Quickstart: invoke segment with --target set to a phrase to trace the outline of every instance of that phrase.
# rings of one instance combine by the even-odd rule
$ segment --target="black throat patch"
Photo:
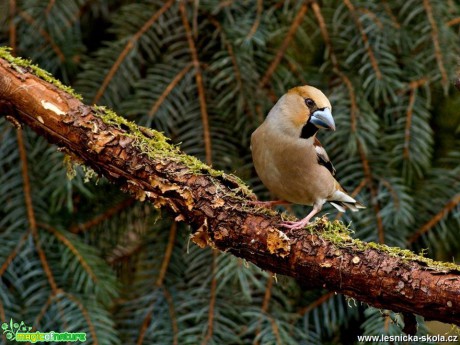
[[[317,133],[319,129],[308,120],[308,121],[302,128],[300,138],[307,139],[313,136]]]

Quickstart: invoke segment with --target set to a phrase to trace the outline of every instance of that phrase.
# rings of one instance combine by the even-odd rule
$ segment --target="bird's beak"
[[[319,109],[313,112],[312,116],[311,114],[310,122],[319,128],[328,129],[335,131],[335,123],[331,113],[331,110],[328,108],[322,108],[324,109]]]

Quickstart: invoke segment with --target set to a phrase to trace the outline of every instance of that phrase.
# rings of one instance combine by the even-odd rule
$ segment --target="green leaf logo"
[[[16,335],[18,332],[27,333],[31,331],[32,327],[26,326],[24,322],[22,321],[19,323],[13,321],[15,320],[11,319],[10,320],[9,324],[5,322],[1,325],[3,332],[8,340],[14,340],[16,339]]]

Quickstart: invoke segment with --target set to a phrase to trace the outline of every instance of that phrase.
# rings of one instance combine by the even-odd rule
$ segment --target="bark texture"
[[[139,140],[132,136],[133,128],[122,124],[116,125],[97,114],[98,109],[87,106],[71,95],[37,77],[25,68],[20,68],[0,58],[0,115],[6,115],[11,122],[25,124],[57,146],[139,199],[152,202],[156,205],[168,207],[177,215],[177,219],[190,223],[195,230],[192,239],[200,246],[209,245],[247,260],[266,270],[293,277],[307,287],[321,287],[344,294],[379,308],[390,309],[396,312],[420,314],[426,318],[460,325],[460,272],[453,266],[431,265],[419,258],[405,258],[404,254],[383,250],[379,247],[355,241],[339,232],[340,244],[323,235],[330,230],[330,223],[323,219],[319,220],[314,231],[284,231],[276,225],[282,220],[278,214],[263,212],[247,203],[254,196],[244,190],[234,177],[224,174],[215,174],[205,168],[198,174],[184,159],[185,155],[176,151],[171,156],[146,154],[144,143],[155,144],[156,136],[153,131],[137,127],[142,136]]]

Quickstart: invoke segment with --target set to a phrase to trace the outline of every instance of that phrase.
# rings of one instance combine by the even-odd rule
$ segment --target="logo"
[[[86,341],[86,333],[81,332],[79,333],[75,333],[65,332],[61,333],[52,331],[47,333],[36,331],[31,333],[32,327],[28,326],[27,327],[23,321],[19,323],[15,322],[11,318],[9,324],[6,322],[2,323],[1,327],[6,338],[11,341],[22,342],[29,342],[33,343],[40,342],[81,342]]]

